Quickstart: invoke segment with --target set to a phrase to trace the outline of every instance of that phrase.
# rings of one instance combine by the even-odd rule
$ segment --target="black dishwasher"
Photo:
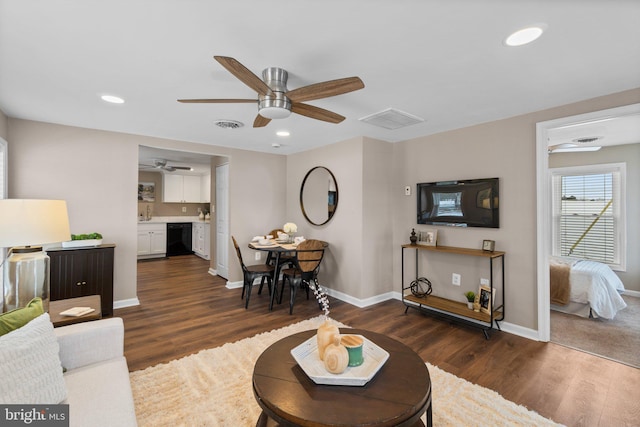
[[[167,250],[166,255],[171,256],[193,254],[192,247],[192,223],[167,223]]]

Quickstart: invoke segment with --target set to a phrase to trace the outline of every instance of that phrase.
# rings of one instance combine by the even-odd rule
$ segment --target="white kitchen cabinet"
[[[163,174],[163,202],[168,203],[174,202],[177,203],[202,203],[201,194],[201,176],[193,175],[170,174]]]
[[[166,256],[166,223],[146,223],[144,224],[138,224],[138,235],[137,252],[138,258],[149,258],[162,257]]]
[[[192,248],[195,254],[207,260],[211,259],[210,258],[210,223],[195,222],[193,223],[192,244]]]
[[[210,203],[211,197],[210,198],[211,192],[211,176],[212,175],[208,174],[206,175],[202,175],[201,178],[201,201],[204,203]]]

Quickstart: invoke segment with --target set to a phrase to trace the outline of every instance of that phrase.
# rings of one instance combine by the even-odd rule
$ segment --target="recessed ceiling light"
[[[103,100],[106,102],[118,104],[121,104],[125,102],[124,99],[113,95],[102,95],[101,98]]]
[[[545,29],[545,25],[536,25],[519,30],[513,33],[505,39],[505,44],[508,46],[521,46],[532,42],[537,39],[541,36]]]
[[[290,133],[291,132],[282,130],[283,131],[277,131],[276,134],[277,136],[284,137],[290,136]]]

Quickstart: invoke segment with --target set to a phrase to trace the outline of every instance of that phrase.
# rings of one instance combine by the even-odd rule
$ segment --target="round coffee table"
[[[275,422],[284,426],[423,426],[420,416],[427,412],[427,425],[431,427],[431,385],[429,373],[425,364],[415,352],[405,345],[384,335],[360,329],[344,329],[340,332],[362,335],[389,353],[389,358],[372,380],[363,386],[318,385],[311,380],[295,361],[289,351],[316,334],[315,330],[306,331],[289,336],[273,344],[260,355],[254,367],[253,380],[254,395],[263,411],[256,425],[261,426],[271,425]]]

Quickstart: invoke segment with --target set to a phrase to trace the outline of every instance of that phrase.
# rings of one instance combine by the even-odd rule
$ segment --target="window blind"
[[[612,265],[620,265],[622,245],[621,214],[623,207],[621,190],[624,186],[620,167],[610,165],[610,167],[593,167],[591,172],[588,166],[567,169],[553,172],[554,254],[598,261]]]
[[[578,176],[562,176],[561,183],[560,242],[562,255],[598,260],[608,263],[615,263],[615,219],[613,213],[613,173]]]

